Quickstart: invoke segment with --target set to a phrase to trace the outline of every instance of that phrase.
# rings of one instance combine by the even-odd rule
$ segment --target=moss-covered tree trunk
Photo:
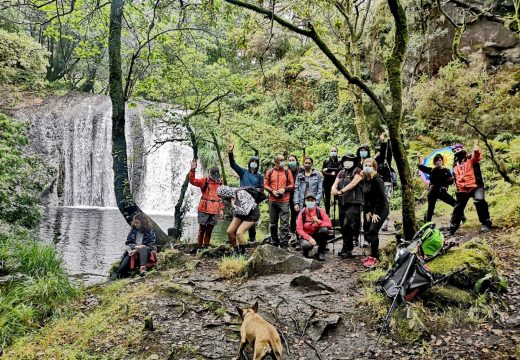
[[[385,119],[389,129],[389,135],[394,156],[400,177],[402,188],[402,207],[403,229],[405,239],[411,239],[416,231],[415,210],[415,202],[411,172],[406,153],[401,137],[402,113],[403,104],[402,97],[402,68],[406,54],[408,38],[408,32],[406,16],[405,12],[399,0],[387,0],[394,20],[395,26],[394,45],[391,54],[386,61],[386,66],[389,86],[392,102],[391,109]]]
[[[121,59],[121,38],[123,11],[125,0],[112,0],[111,4],[109,34],[109,95],[111,99],[112,107],[112,148],[114,179],[114,186],[116,201],[119,210],[129,225],[131,223],[133,216],[141,210],[135,202],[131,191],[128,173],[127,156],[127,145],[125,135],[125,96],[123,90]],[[154,229],[157,235],[159,244],[166,242],[166,234],[154,222]]]

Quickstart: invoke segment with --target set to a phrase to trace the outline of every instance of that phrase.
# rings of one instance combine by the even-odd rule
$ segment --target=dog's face
[[[237,310],[241,318],[244,319],[247,314],[250,313],[257,313],[258,309],[258,300],[252,307],[248,307],[242,308],[236,307]]]

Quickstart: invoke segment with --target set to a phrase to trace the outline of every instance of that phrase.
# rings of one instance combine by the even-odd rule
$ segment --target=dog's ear
[[[244,319],[243,318],[243,311],[240,307],[236,306],[236,308],[239,314],[240,318]]]
[[[258,310],[258,302],[257,300],[253,306],[252,305],[252,309],[256,314]]]

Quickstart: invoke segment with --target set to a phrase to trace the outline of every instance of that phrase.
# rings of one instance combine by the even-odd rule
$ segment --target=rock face
[[[285,250],[269,245],[260,245],[253,254],[253,255],[249,260],[247,266],[249,276],[258,275],[270,275],[280,273],[290,273],[299,272],[308,269],[313,270],[321,267],[321,264],[317,261],[312,259],[308,259],[292,254]]]
[[[336,328],[341,319],[340,315],[333,314],[325,318],[317,319],[312,321],[307,331],[307,333],[313,341],[318,341],[330,331],[335,328]]]
[[[290,283],[291,286],[299,287],[303,287],[307,291],[322,291],[335,292],[335,289],[328,285],[323,283],[324,282],[317,281],[306,275],[299,275],[292,279]]]

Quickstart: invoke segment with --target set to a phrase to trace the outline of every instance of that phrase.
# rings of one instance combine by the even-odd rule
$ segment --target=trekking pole
[[[334,196],[333,205],[333,238],[335,239],[335,232],[336,214],[336,196]],[[335,241],[333,243],[333,257],[335,254]]]

